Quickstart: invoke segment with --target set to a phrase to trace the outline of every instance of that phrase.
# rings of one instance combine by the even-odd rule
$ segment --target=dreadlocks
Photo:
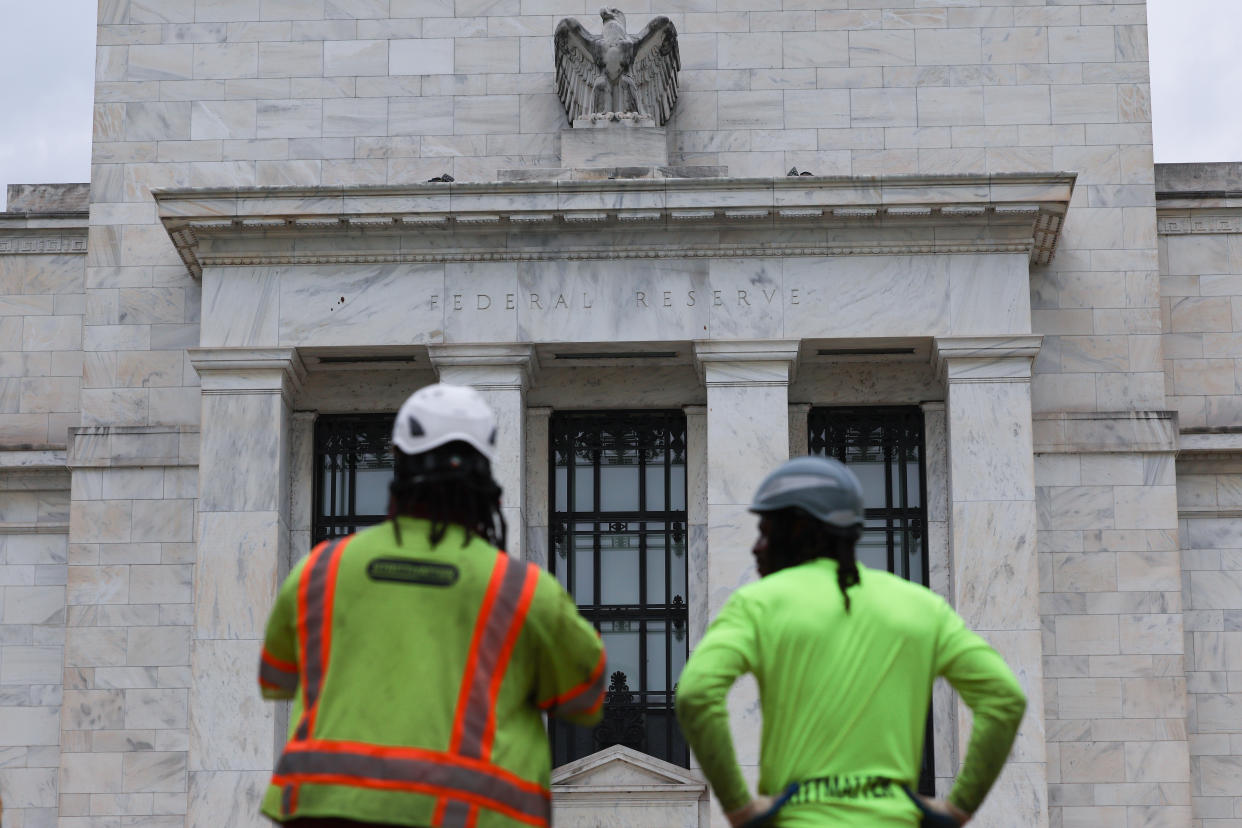
[[[506,543],[507,527],[500,509],[501,488],[492,479],[489,460],[464,441],[452,441],[422,454],[408,455],[394,448],[395,458],[394,478],[390,484],[389,519],[401,514],[430,520],[429,540],[434,547],[442,541],[451,523],[465,528],[464,546],[477,534],[492,545],[504,550]],[[393,520],[397,544],[401,544],[399,523]]]
[[[836,527],[813,518],[800,508],[792,507],[763,514],[770,522],[768,549],[768,565],[773,572],[819,558],[828,558],[837,561],[837,583],[843,597],[846,613],[850,611],[850,600],[847,590],[858,583],[860,578],[855,556],[855,546],[862,533],[860,526]]]

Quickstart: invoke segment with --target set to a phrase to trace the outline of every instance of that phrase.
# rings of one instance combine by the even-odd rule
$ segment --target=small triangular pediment
[[[613,745],[598,752],[555,769],[552,774],[553,786],[622,787],[661,785],[685,785],[700,789],[705,785],[700,778],[686,769],[621,745]]]

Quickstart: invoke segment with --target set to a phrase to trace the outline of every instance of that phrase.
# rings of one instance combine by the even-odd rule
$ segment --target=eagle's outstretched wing
[[[678,72],[681,67],[675,26],[668,17],[660,16],[651,20],[634,39],[636,45],[634,58],[630,73],[638,87],[641,109],[653,118],[658,126],[663,126],[670,118],[678,97]]]
[[[554,51],[557,94],[565,110],[570,126],[576,118],[591,114],[593,104],[592,83],[599,73],[597,68],[602,62],[602,50],[600,44],[600,37],[592,34],[575,19],[566,17],[557,24],[554,37]]]

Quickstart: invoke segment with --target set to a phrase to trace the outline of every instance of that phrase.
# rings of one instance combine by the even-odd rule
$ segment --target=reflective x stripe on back
[[[313,551],[302,572],[299,583],[297,609],[298,639],[301,647],[300,664],[304,706],[302,716],[295,731],[294,740],[307,740],[312,735],[317,707],[328,665],[331,640],[332,609],[335,591],[335,581],[341,555],[348,538],[326,543]],[[298,784],[285,782],[281,800],[283,814],[289,817],[298,809]]]
[[[279,762],[273,783],[286,786],[304,783],[334,784],[435,795],[461,802],[466,809],[487,808],[520,822],[536,826],[547,826],[549,817],[551,792],[541,786],[480,760],[414,748],[400,748],[312,739],[308,742],[290,744]]]
[[[341,554],[348,538],[334,541],[316,551],[303,569],[298,591],[298,636],[301,646],[302,685],[304,689],[304,711],[295,733],[295,740],[309,739],[313,733],[316,708],[328,667],[331,639],[332,608],[335,590],[335,582]]]
[[[498,554],[487,590],[477,618],[458,701],[450,751],[465,758],[489,760],[495,729],[495,705],[514,645],[521,630],[537,584],[537,570],[533,565],[514,560],[503,551]],[[440,798],[431,825],[445,828],[472,828],[477,817],[477,804],[457,797]]]

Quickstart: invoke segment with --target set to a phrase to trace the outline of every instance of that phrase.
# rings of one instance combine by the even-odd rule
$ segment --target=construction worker
[[[750,509],[760,516],[758,539],[753,550],[761,580],[738,589],[729,599],[690,656],[679,681],[676,710],[685,735],[732,826],[896,826],[963,825],[980,805],[1006,760],[1027,702],[1016,680],[1000,656],[935,593],[892,574],[855,563],[855,548],[864,520],[862,488],[856,476],[840,461],[802,456],[782,465],[761,482]],[[974,712],[973,732],[963,767],[946,801],[926,799],[909,792],[917,784],[932,683],[944,675]],[[734,754],[725,696],[738,677],[747,672],[757,678],[763,719],[758,796],[751,798]]]
[[[542,712],[587,726],[600,720],[605,678],[605,658],[600,638],[556,580],[541,568],[506,555],[499,489],[490,472],[498,425],[491,410],[472,388],[440,384],[420,389],[403,404],[393,424],[394,477],[390,485],[390,520],[350,536],[322,543],[295,566],[281,588],[268,623],[258,679],[265,699],[293,699],[289,736],[262,804],[263,814],[290,827],[396,826],[493,828],[549,825],[551,757]]]

